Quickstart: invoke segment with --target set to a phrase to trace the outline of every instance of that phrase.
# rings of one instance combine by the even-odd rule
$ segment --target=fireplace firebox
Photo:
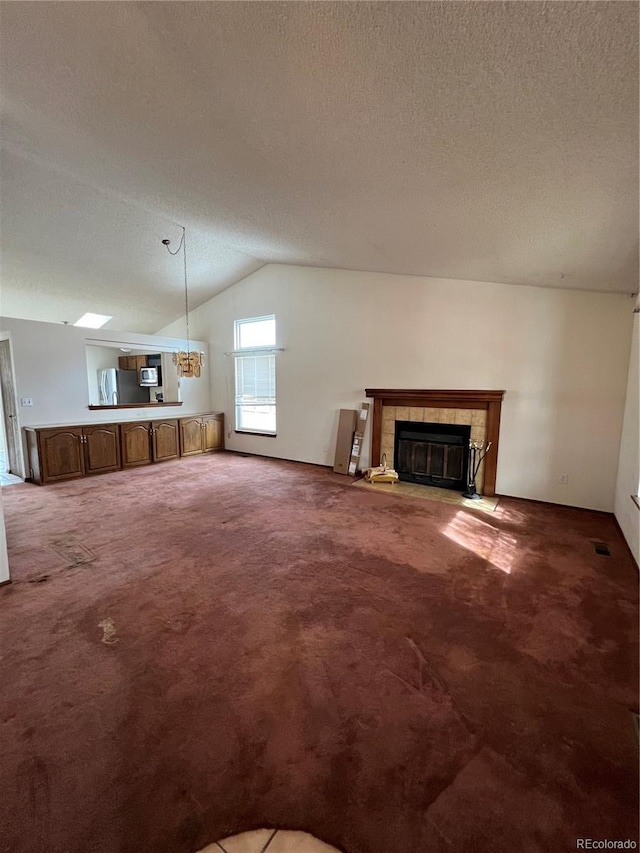
[[[471,427],[467,425],[396,421],[395,426],[394,467],[398,473],[400,480],[450,489],[463,490],[467,485],[468,451]]]

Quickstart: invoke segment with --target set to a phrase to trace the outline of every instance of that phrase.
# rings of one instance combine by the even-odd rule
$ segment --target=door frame
[[[0,344],[7,342],[6,350],[8,354],[9,366],[9,381],[3,381],[0,370],[0,390],[3,401],[0,411],[0,415],[3,419],[4,432],[7,445],[7,456],[10,466],[10,473],[14,474],[24,480],[26,476],[19,406],[13,349],[11,333],[0,331]],[[15,414],[14,422],[7,423],[5,400],[12,400]]]

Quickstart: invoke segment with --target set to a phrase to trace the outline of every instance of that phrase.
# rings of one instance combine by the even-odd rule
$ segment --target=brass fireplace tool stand
[[[485,445],[485,440],[469,440],[467,483],[467,488],[462,497],[473,500],[480,500],[482,496],[476,491],[476,478],[481,464],[492,446],[492,442],[489,442]]]

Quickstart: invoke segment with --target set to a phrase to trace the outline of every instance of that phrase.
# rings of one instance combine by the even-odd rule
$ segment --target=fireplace
[[[401,480],[426,485],[458,490],[463,490],[467,484],[468,449],[471,430],[469,425],[404,421],[395,420],[394,466]]]
[[[449,424],[470,426],[470,436],[472,441],[484,441],[492,445],[491,451],[480,466],[477,483],[480,491],[486,496],[495,496],[496,478],[499,448],[501,406],[505,390],[389,389],[367,388],[365,394],[374,400],[371,430],[371,465],[379,465],[382,454],[387,457],[387,462],[395,467],[395,421],[419,422],[442,425]]]

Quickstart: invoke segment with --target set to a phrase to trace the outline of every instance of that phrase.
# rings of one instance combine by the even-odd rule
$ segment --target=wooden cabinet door
[[[63,428],[40,430],[39,437],[42,477],[44,483],[70,479],[83,476],[85,472],[82,433],[82,427]]]
[[[121,467],[120,462],[120,443],[118,426],[114,424],[105,424],[91,427],[83,427],[83,435],[85,466],[85,474],[92,474],[104,473],[117,470]]]
[[[136,422],[120,425],[122,461],[122,467],[125,468],[149,464],[152,462],[151,429],[151,422]]]
[[[181,454],[182,456],[199,454],[203,452],[203,425],[202,418],[198,417],[180,419],[180,436]]]
[[[224,449],[224,413],[216,413],[208,415],[202,417],[203,426],[204,452]]]
[[[178,421],[177,420],[158,421],[154,422],[152,426],[153,461],[156,462],[179,458],[179,448]]]
[[[132,356],[122,356],[118,358],[118,364],[120,369],[127,370],[138,370],[142,367],[146,367],[148,364],[148,357],[145,355],[137,355]]]

